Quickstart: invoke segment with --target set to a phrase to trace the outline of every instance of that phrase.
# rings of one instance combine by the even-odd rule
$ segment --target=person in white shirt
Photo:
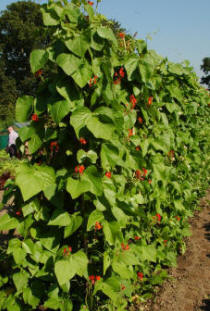
[[[17,153],[16,140],[19,135],[18,134],[13,128],[11,125],[8,129],[9,133],[9,134],[8,151],[10,155],[11,159],[13,156],[17,156]]]

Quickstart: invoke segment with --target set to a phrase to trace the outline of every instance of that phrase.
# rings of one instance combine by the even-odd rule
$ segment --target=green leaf
[[[135,250],[137,250],[139,255],[139,257],[142,261],[146,260],[150,262],[156,262],[157,254],[156,245],[154,244],[150,244],[152,245],[148,245],[136,246]]]
[[[111,41],[114,45],[115,46],[117,46],[118,42],[117,44],[117,40],[111,28],[110,28],[103,26],[99,26],[101,27],[97,28],[97,32],[100,37]]]
[[[56,63],[61,67],[66,74],[70,76],[76,72],[82,64],[82,63],[81,59],[73,55],[74,54],[61,53],[56,59]]]
[[[96,161],[98,157],[97,153],[92,150],[90,150],[87,152],[86,152],[82,149],[80,149],[77,153],[77,159],[78,163],[81,163],[87,159],[89,159],[91,163],[96,163]]]
[[[31,138],[28,143],[28,149],[30,154],[32,154],[36,152],[42,145],[42,141],[40,137],[36,134],[34,134]]]
[[[96,117],[90,117],[87,121],[86,126],[87,124],[87,127],[92,133],[96,138],[100,138],[108,140],[111,140],[113,137],[114,130],[114,126],[112,124],[108,124],[100,122],[98,118]]]
[[[70,214],[61,209],[56,209],[53,213],[51,218],[49,222],[48,221],[48,225],[55,226],[70,226],[71,224],[71,218]]]
[[[66,238],[73,234],[81,225],[83,221],[83,218],[81,216],[73,215],[71,217],[71,225],[66,227],[65,226],[64,233],[64,238]]]
[[[53,120],[58,124],[59,124],[64,117],[72,110],[72,105],[67,100],[63,100],[55,103],[51,106],[51,112]]]
[[[17,170],[16,179],[16,183],[20,189],[24,200],[25,201],[29,199],[40,192],[45,190],[48,186],[53,185],[55,181],[55,174],[53,168],[45,166],[40,166],[42,167],[36,166],[32,167],[25,165],[20,165],[18,169]]]
[[[7,214],[4,214],[4,215],[0,217],[0,230],[8,230],[15,229],[19,223],[19,222],[16,218],[12,217]]]
[[[36,73],[39,69],[42,69],[48,60],[48,54],[45,50],[37,49],[35,50],[33,50],[30,55],[30,64],[32,73]]]
[[[26,287],[28,288],[24,288],[23,291],[23,298],[25,303],[28,304],[34,308],[36,308],[39,303],[40,299],[34,295],[30,287]]]
[[[129,82],[130,81],[132,80],[132,76],[136,69],[139,63],[139,57],[135,56],[130,56],[132,57],[129,57],[125,63],[125,67],[127,74]]]
[[[103,221],[103,231],[105,236],[105,240],[110,244],[108,245],[113,245],[114,243],[114,238],[112,233],[111,228],[108,222],[107,221]]]
[[[102,223],[101,222],[103,221],[104,217],[103,213],[97,210],[95,210],[89,215],[88,220],[87,227],[87,231],[89,231],[93,228],[91,227],[94,227],[96,222]]]
[[[91,116],[91,112],[88,108],[84,107],[80,108],[79,108],[73,112],[70,119],[70,123],[73,127],[75,131],[78,138],[80,137],[80,131],[86,124],[88,120]]]
[[[17,291],[22,291],[24,287],[25,288],[27,287],[29,275],[24,271],[23,271],[13,274],[13,281],[16,287]]]
[[[77,24],[81,15],[80,9],[77,6],[72,3],[68,3],[64,8],[64,11],[67,16],[69,19],[71,23],[73,23]]]
[[[82,88],[87,84],[90,79],[92,75],[92,72],[91,67],[86,61],[85,63],[80,65],[76,71],[72,74],[72,77],[79,87]]]
[[[59,81],[56,86],[56,89],[60,95],[66,99],[71,105],[70,106],[72,111],[75,107],[75,106],[79,106],[83,105],[84,101],[84,100],[81,93],[78,88],[72,81],[71,79],[67,78],[66,78]]]
[[[87,34],[83,34],[85,35],[80,35],[77,37],[73,39],[65,40],[65,44],[69,50],[75,54],[80,57],[83,57],[87,50],[89,46],[89,42]]]
[[[54,11],[52,10],[47,9],[47,5],[44,4],[41,9],[42,14],[43,22],[45,26],[55,26],[59,24],[60,23],[60,19]]]
[[[73,255],[70,254],[68,258],[60,260],[55,263],[55,274],[59,284],[61,286],[65,284],[71,280],[74,276],[76,273],[80,276],[87,276],[87,268],[88,260],[86,256],[82,251],[79,251]]]
[[[78,197],[82,194],[90,190],[90,185],[88,181],[82,180],[84,181],[73,179],[70,176],[67,180],[66,190],[71,194],[72,199],[76,199]]]
[[[32,96],[24,95],[26,96],[19,97],[16,103],[16,120],[19,122],[24,122],[29,120],[33,110],[34,99]]]
[[[147,46],[146,41],[142,40],[137,40],[136,43],[137,49],[139,54],[145,53],[147,50]]]
[[[111,264],[111,259],[108,252],[106,250],[103,255],[103,275],[105,275],[107,270]]]

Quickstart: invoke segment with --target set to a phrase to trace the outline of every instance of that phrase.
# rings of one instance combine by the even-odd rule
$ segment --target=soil
[[[145,311],[210,311],[210,191],[208,191],[206,197],[200,201],[201,212],[196,211],[194,216],[190,222],[191,226],[192,236],[186,240],[187,244],[187,252],[182,256],[178,257],[177,263],[177,267],[169,269],[169,274],[173,279],[165,281],[162,286],[158,288],[154,298],[145,305],[142,310]],[[137,309],[141,311],[141,307]]]

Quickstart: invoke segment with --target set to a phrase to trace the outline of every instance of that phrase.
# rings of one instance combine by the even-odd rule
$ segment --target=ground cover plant
[[[16,117],[18,122],[32,121],[30,125],[19,130],[22,154],[26,142],[31,156],[28,163],[20,163],[15,172],[15,180],[8,179],[5,185],[3,204],[13,195],[14,204],[10,212],[0,218],[0,230],[10,230],[10,238],[1,248],[0,309],[9,311],[32,310],[59,310],[63,311],[80,310],[127,310],[134,301],[143,300],[150,296],[154,285],[159,284],[167,276],[164,267],[175,265],[177,253],[185,251],[184,237],[190,234],[188,220],[193,214],[198,198],[208,186],[209,162],[209,93],[198,84],[197,77],[187,61],[183,65],[172,63],[147,48],[145,40],[136,40],[122,33],[115,36],[104,17],[95,12],[93,1],[51,1],[42,8],[44,24],[54,30],[52,44],[45,50],[34,50],[30,56],[31,70],[42,82],[37,91],[36,98],[26,95],[18,99],[16,106]],[[49,73],[45,74],[46,65]]]

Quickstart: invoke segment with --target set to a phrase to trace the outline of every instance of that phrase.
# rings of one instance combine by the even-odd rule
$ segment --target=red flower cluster
[[[84,165],[80,165],[75,167],[75,172],[80,174],[81,176],[83,173],[83,172],[85,169]]]
[[[52,141],[50,144],[50,149],[52,153],[54,151],[57,152],[59,151],[59,146],[57,141]]]
[[[93,6],[94,2],[90,1],[88,1],[88,4],[92,6]]]
[[[147,170],[144,168],[142,168],[142,171],[144,172],[139,171],[141,170],[136,170],[135,175],[136,173],[136,178],[142,180],[144,180],[147,174]]]
[[[168,157],[173,158],[175,155],[175,151],[174,150],[170,150],[168,153]]]
[[[125,33],[121,32],[117,35],[122,39],[126,38],[125,37]]]
[[[80,142],[82,145],[86,145],[87,143],[87,141],[83,138],[81,136],[80,141]]]
[[[141,237],[137,236],[134,237],[134,238],[136,241],[141,239]]]
[[[141,125],[143,123],[143,119],[140,117],[139,116],[138,121]]]
[[[138,272],[137,275],[137,277],[141,280],[143,280],[144,274],[142,272]]]
[[[181,219],[179,216],[175,216],[175,217],[177,220],[178,221],[182,220]]]
[[[130,95],[130,102],[132,105],[132,109],[134,109],[136,105],[137,101],[134,95],[132,95],[134,94]]]
[[[149,178],[148,183],[151,184],[152,182],[151,178],[150,180]]]
[[[22,214],[20,210],[18,212],[17,210],[15,214],[18,216],[22,216],[20,215]]]
[[[41,69],[40,69],[35,73],[35,77],[37,78],[39,77],[43,74],[43,70]]]
[[[152,105],[153,97],[149,97],[148,102],[148,106],[151,106]]]
[[[125,285],[121,284],[121,290],[125,290],[126,289]]]
[[[37,122],[39,121],[39,118],[37,114],[33,114],[31,118],[32,121]]]
[[[130,248],[128,244],[126,245],[123,243],[121,243],[121,246],[122,250],[129,250]]]
[[[121,83],[121,79],[125,77],[125,74],[124,69],[122,66],[119,70],[119,72],[115,72],[114,77],[114,84],[120,84]]]
[[[128,137],[133,136],[134,135],[133,130],[134,129],[129,129],[128,132]]]
[[[100,276],[96,275],[97,276],[91,275],[90,274],[89,279],[94,286],[95,282],[100,280],[102,278]]]
[[[110,179],[111,177],[111,172],[109,171],[105,173],[105,176]]]
[[[63,255],[69,255],[72,251],[72,250],[71,246],[68,246],[68,248],[64,248]]]
[[[162,217],[161,216],[161,215],[157,213],[156,216],[156,217],[158,221],[159,222],[160,222]]]
[[[91,78],[89,82],[89,87],[91,87],[95,84],[97,83],[98,76],[94,76],[94,78]]]
[[[136,151],[140,151],[141,150],[140,146],[137,146],[136,149]]]
[[[102,229],[102,225],[98,222],[96,222],[95,225],[95,232],[97,230],[101,230]]]

